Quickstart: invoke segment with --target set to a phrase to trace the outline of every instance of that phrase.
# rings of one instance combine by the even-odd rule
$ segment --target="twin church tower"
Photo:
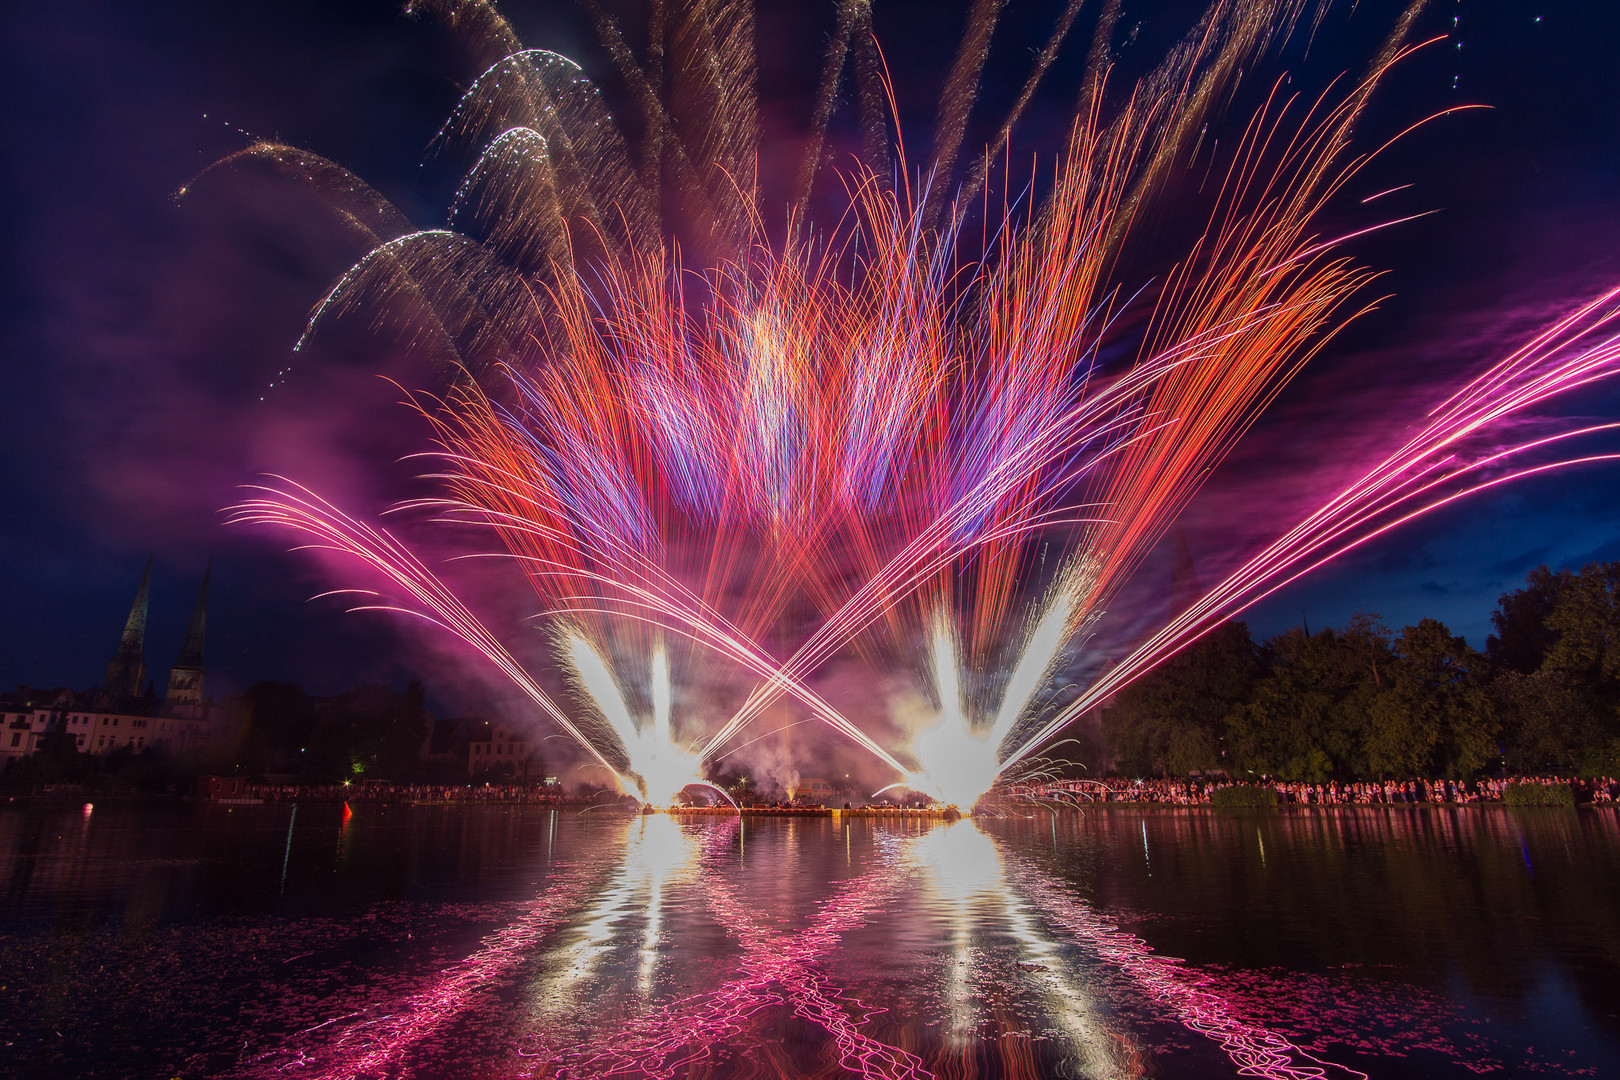
[[[117,650],[108,666],[104,686],[109,693],[129,697],[139,697],[147,687],[147,673],[144,658],[144,644],[149,602],[151,561],[149,557]],[[204,699],[204,646],[207,604],[211,572],[211,560],[204,575],[182,649],[170,671],[165,704],[200,705]]]

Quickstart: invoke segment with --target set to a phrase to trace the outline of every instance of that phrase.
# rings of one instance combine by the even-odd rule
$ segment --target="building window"
[[[14,747],[20,746],[21,737],[21,733],[19,732],[13,734],[11,745]]]

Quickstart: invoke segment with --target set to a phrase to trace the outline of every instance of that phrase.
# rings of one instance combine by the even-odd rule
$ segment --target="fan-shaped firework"
[[[999,212],[978,200],[994,160],[1078,19],[1079,0],[1067,4],[995,141],[957,176],[967,122],[1001,4],[976,2],[940,100],[930,157],[919,168],[889,138],[882,69],[864,0],[840,2],[792,206],[770,206],[762,193],[751,11],[744,0],[655,1],[641,56],[614,18],[587,4],[645,133],[633,148],[577,64],[523,46],[488,3],[423,3],[486,62],[442,132],[442,141],[474,152],[445,228],[416,231],[367,187],[332,164],[277,144],[244,150],[326,190],[373,247],[316,308],[308,329],[357,306],[395,322],[451,375],[448,391],[414,398],[438,434],[439,494],[410,505],[440,519],[481,524],[526,576],[600,719],[576,725],[455,595],[397,540],[295,485],[275,483],[236,509],[236,520],[291,526],[380,570],[401,592],[389,605],[427,617],[479,650],[600,761],[662,800],[731,748],[772,703],[787,697],[888,764],[904,782],[968,806],[1005,771],[1028,761],[1078,713],[1261,596],[1348,548],[1469,491],[1555,466],[1547,461],[1504,475],[1502,462],[1598,430],[1592,427],[1474,452],[1506,418],[1616,370],[1613,292],[1583,307],[1455,393],[1410,440],[1170,621],[1062,709],[1044,709],[1039,692],[1063,654],[1083,644],[1209,475],[1284,385],[1366,302],[1355,299],[1372,276],[1317,231],[1325,210],[1377,150],[1356,152],[1351,133],[1381,77],[1404,56],[1421,0],[1404,11],[1365,73],[1312,98],[1241,83],[1267,53],[1326,9],[1297,0],[1217,0],[1159,66],[1132,84],[1110,76],[1117,0],[1101,7],[1071,133],[1027,201]],[[885,747],[811,688],[812,676],[838,654],[856,651],[871,664],[927,670],[941,720],[915,747]],[[688,666],[715,656],[746,679],[743,706],[702,733],[696,754],[673,744],[667,682],[652,692],[655,718],[636,723],[616,681],[638,680],[684,638]],[[1168,259],[1162,234],[1139,252],[1135,226],[1195,160],[1208,172],[1195,223]],[[864,161],[828,168],[826,145],[846,67],[850,69]],[[1218,152],[1203,136],[1240,94],[1259,103]],[[833,176],[848,196],[839,221],[813,220],[809,195]],[[963,241],[964,222],[986,218],[983,250]]]

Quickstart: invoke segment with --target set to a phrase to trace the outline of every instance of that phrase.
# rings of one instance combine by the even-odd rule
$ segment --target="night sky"
[[[0,385],[10,437],[0,468],[0,687],[99,683],[148,553],[155,558],[147,663],[160,680],[177,650],[206,560],[215,560],[209,628],[210,690],[225,694],[263,678],[294,679],[319,692],[425,672],[441,708],[477,700],[476,676],[436,661],[434,643],[374,615],[345,616],[304,598],[332,584],[312,561],[283,554],[280,538],[224,528],[218,512],[260,471],[319,478],[326,490],[378,512],[411,470],[385,464],[422,441],[381,372],[409,381],[420,373],[357,326],[339,329],[298,360],[283,390],[266,395],[319,295],[361,254],[324,221],[318,199],[255,175],[213,173],[181,200],[176,192],[210,164],[260,136],[286,140],[349,166],[424,227],[440,223],[463,160],[426,149],[472,71],[432,21],[404,17],[396,3],[307,0],[260,4],[62,0],[6,6],[0,72],[5,97],[3,358]],[[1447,118],[1412,135],[1358,181],[1357,195],[1408,183],[1386,213],[1441,212],[1356,243],[1352,254],[1387,274],[1375,288],[1395,296],[1345,334],[1290,390],[1191,511],[1186,536],[1199,557],[1302,504],[1313,483],[1404,428],[1452,379],[1504,354],[1532,328],[1620,279],[1620,15],[1608,5],[1435,0],[1417,38],[1446,33],[1392,76],[1359,136],[1368,147],[1447,105],[1468,101],[1492,107]],[[1370,609],[1398,627],[1432,614],[1482,647],[1496,598],[1541,562],[1563,567],[1620,557],[1612,496],[1620,469],[1590,467],[1442,512],[1267,601],[1247,616],[1256,633],[1271,634],[1306,617],[1314,629]],[[895,73],[907,141],[926,147],[929,110],[966,4],[876,2],[877,28]],[[807,113],[831,3],[800,3],[762,20],[763,88],[773,144],[788,146]],[[1365,0],[1334,5],[1309,51],[1288,61],[1304,80],[1359,71],[1400,5]],[[987,69],[986,108],[1013,93],[1061,2],[1016,2]],[[567,4],[513,1],[503,6],[528,44],[562,50],[595,74],[606,67],[581,19]],[[1120,63],[1156,58],[1197,7],[1136,1],[1121,27],[1143,23]],[[1086,16],[1053,75],[1052,103],[1067,102],[1090,34]],[[1049,150],[1066,121],[1044,104],[1017,137],[1020,151]],[[1605,387],[1565,403],[1566,415],[1620,416],[1620,391]],[[510,597],[480,598],[500,615],[520,615]]]

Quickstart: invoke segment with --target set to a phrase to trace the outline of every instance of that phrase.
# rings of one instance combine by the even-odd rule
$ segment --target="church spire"
[[[183,646],[179,656],[171,670],[166,698],[169,703],[201,703],[203,696],[204,666],[204,650],[207,602],[211,576],[211,558],[205,572]]]
[[[150,555],[126,623],[118,649],[108,667],[104,687],[111,693],[132,696],[138,695],[145,680],[144,641],[149,602],[150,575],[152,560]]]

